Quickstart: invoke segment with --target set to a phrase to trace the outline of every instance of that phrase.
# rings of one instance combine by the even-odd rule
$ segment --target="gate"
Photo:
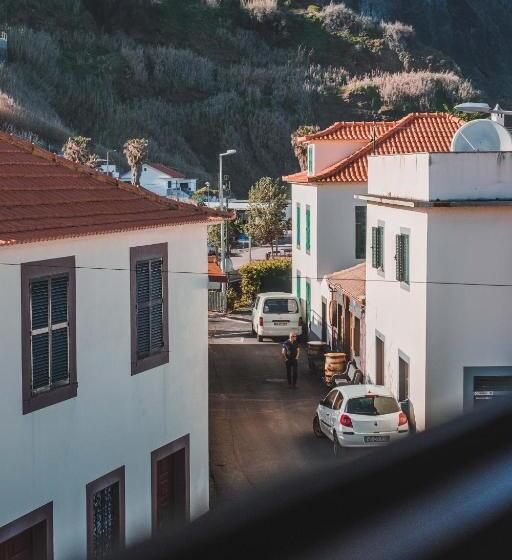
[[[219,312],[225,312],[227,308],[226,303],[226,296],[221,291],[217,290],[208,290],[208,311]]]

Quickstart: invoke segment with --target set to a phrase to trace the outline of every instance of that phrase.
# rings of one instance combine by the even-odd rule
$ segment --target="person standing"
[[[296,332],[291,332],[288,339],[283,344],[282,355],[286,365],[286,371],[289,388],[296,388],[298,372],[298,359],[300,355],[300,348]]]

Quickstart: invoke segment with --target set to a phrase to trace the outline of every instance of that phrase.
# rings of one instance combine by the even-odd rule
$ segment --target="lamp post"
[[[223,157],[224,157],[236,154],[236,150],[231,149],[219,155],[219,207],[222,212],[224,209],[224,202],[223,179]],[[223,220],[221,223],[221,268],[224,273],[226,263],[225,261],[226,257],[225,253],[226,249],[225,230],[225,223]],[[223,290],[225,289],[225,285],[223,283]]]

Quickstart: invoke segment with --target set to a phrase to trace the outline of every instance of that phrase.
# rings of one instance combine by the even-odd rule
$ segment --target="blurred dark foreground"
[[[512,523],[512,403],[507,402],[499,405],[490,405],[442,427],[411,437],[402,443],[364,457],[348,465],[343,464],[326,467],[306,476],[292,476],[278,484],[269,485],[265,492],[244,495],[238,502],[218,508],[177,532],[131,548],[118,555],[117,560],[245,559],[249,558],[322,559],[341,558],[345,560],[401,559],[480,558],[504,557],[499,552],[507,542]]]

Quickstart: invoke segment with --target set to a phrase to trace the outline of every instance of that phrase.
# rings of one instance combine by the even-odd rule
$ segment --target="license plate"
[[[389,442],[390,438],[389,436],[365,436],[364,439],[365,443],[378,443]]]
[[[285,326],[289,323],[286,321],[274,321],[274,325],[277,326]]]

